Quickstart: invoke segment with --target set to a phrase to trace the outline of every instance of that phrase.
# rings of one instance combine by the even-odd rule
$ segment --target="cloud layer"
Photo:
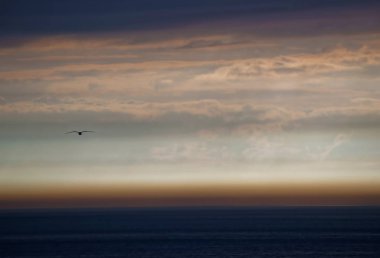
[[[377,1],[280,1],[220,1],[206,0],[201,3],[170,1],[108,1],[106,5],[100,1],[15,1],[1,3],[0,63],[0,176],[4,185],[17,187],[41,180],[55,183],[62,180],[76,178],[82,183],[91,178],[89,171],[107,170],[111,177],[106,179],[101,173],[92,175],[96,182],[116,182],[137,177],[142,183],[202,180],[201,174],[207,176],[207,182],[236,179],[236,184],[257,184],[262,178],[277,183],[298,178],[308,182],[317,178],[322,185],[332,179],[335,183],[373,180],[372,184],[379,184],[377,173],[378,169],[380,113],[380,32],[379,5]],[[64,134],[67,130],[96,130],[90,138]]]

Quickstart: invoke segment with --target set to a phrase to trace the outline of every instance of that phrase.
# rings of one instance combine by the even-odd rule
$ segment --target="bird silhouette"
[[[90,132],[95,132],[93,131],[83,130],[85,131],[76,131],[66,132],[65,134],[73,133],[77,133],[78,135],[82,135],[83,133]]]

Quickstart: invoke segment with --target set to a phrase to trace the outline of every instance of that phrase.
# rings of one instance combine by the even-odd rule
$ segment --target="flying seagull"
[[[64,134],[74,133],[78,133],[76,134],[81,135],[86,132],[95,132],[93,131],[83,130],[85,131],[75,131],[67,132]]]

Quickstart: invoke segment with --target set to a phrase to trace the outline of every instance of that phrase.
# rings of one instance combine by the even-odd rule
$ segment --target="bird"
[[[73,133],[77,133],[78,135],[82,135],[83,133],[90,132],[95,132],[93,131],[83,130],[85,131],[76,131],[66,132],[65,134]]]

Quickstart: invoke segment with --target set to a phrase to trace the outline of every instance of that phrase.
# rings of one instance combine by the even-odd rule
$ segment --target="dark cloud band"
[[[339,0],[331,1],[324,0],[318,1],[314,0],[305,2],[300,0],[286,1],[275,0],[267,1],[248,1],[244,0],[232,1],[217,1],[213,0],[180,2],[171,0],[157,1],[146,0],[142,1],[92,1],[88,0],[80,1],[69,0],[65,1],[34,1],[17,0],[13,1],[2,1],[0,12],[1,37],[27,35],[43,35],[74,34],[117,31],[128,31],[149,30],[171,28],[189,24],[215,20],[220,21],[244,17],[254,18],[259,17],[274,18],[267,16],[273,14],[280,15],[292,13],[292,17],[305,12],[312,16],[315,10],[331,8],[356,10],[362,8],[367,9],[380,8],[378,2],[372,0],[354,1],[356,0],[346,1]]]

